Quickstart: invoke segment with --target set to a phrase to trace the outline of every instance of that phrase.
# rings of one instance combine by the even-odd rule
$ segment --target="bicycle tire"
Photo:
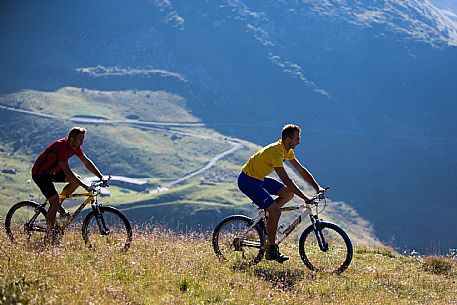
[[[266,235],[264,226],[258,224],[251,229],[244,237],[242,236],[246,231],[247,228],[253,224],[253,220],[247,216],[241,215],[232,215],[222,220],[214,229],[212,237],[212,245],[215,253],[220,260],[229,262],[235,267],[247,267],[257,264],[262,258],[264,254],[265,244],[265,237]]]
[[[335,224],[327,222],[319,222],[317,226],[319,227],[328,245],[328,250],[324,252],[319,246],[313,225],[308,226],[303,232],[299,240],[299,252],[302,260],[309,269],[316,272],[341,273],[347,269],[352,261],[353,253],[353,248],[351,240],[344,230]]]
[[[5,231],[11,242],[22,245],[35,246],[42,243],[46,234],[47,227],[46,216],[46,210],[42,209],[37,211],[39,204],[33,201],[21,201],[12,206],[8,212],[5,219]],[[36,216],[34,220],[30,222],[34,216]]]
[[[95,210],[93,210],[85,217],[82,228],[82,235],[86,245],[92,249],[103,251],[120,251],[124,252],[128,250],[131,244],[133,234],[130,223],[123,213],[114,207],[106,206],[100,206],[99,209],[105,223],[108,231],[102,233],[98,224]]]

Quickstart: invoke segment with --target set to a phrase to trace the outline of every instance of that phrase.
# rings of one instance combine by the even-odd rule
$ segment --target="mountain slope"
[[[30,198],[40,201],[42,196],[34,183],[30,181],[30,169],[36,156],[53,140],[65,136],[72,125],[81,124],[88,129],[83,150],[106,175],[136,177],[148,182],[146,188],[139,190],[125,186],[111,187],[112,196],[100,199],[110,204],[115,204],[136,224],[160,224],[179,230],[190,228],[208,231],[226,215],[233,213],[254,213],[255,208],[237,188],[235,182],[241,166],[258,147],[250,143],[236,139],[230,139],[202,125],[188,125],[200,121],[187,111],[184,100],[180,97],[162,92],[141,91],[135,92],[107,92],[74,88],[63,88],[55,92],[24,91],[0,97],[1,129],[14,129],[15,133],[3,133],[0,138],[2,145],[0,155],[3,167],[11,171],[0,174],[0,180],[3,187],[0,199],[0,207],[4,214],[14,202]],[[371,225],[343,202],[328,205],[326,217],[346,227],[357,244],[379,244],[371,231]],[[76,159],[71,161],[77,172],[84,176],[87,172]],[[77,121],[81,118],[98,118],[96,122]],[[133,115],[142,119],[122,120]],[[77,205],[75,201],[67,203],[67,207]],[[141,107],[129,107],[137,102]],[[142,118],[148,118],[157,122],[148,122]],[[42,117],[49,114],[56,117]]]
[[[185,98],[188,107],[199,120],[218,132],[263,145],[275,140],[283,123],[296,122],[303,128],[303,142],[297,155],[323,183],[332,185],[335,196],[349,203],[374,225],[377,235],[397,247],[433,251],[435,247],[455,248],[457,233],[451,228],[457,209],[453,203],[457,193],[451,186],[457,184],[455,152],[457,148],[455,123],[457,87],[456,17],[448,11],[436,8],[428,1],[400,0],[366,1],[280,1],[268,2],[233,0],[192,3],[187,1],[137,1],[132,5],[120,0],[105,2],[81,1],[73,3],[58,1],[41,4],[5,0],[0,5],[0,39],[6,42],[0,50],[0,93],[11,93],[26,89],[53,92],[66,86],[107,91],[163,91]],[[431,201],[436,202],[439,213],[431,213],[428,207]],[[437,223],[443,224],[452,233],[444,235]]]

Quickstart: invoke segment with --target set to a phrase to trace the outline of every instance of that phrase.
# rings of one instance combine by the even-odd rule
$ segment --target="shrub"
[[[423,263],[423,269],[429,272],[431,272],[437,274],[449,274],[452,268],[452,263],[448,261],[448,259],[441,257],[429,256],[431,257],[426,257]]]

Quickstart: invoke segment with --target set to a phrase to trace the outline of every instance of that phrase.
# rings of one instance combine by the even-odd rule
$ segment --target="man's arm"
[[[296,158],[289,160],[290,163],[295,169],[303,178],[304,180],[315,188],[316,192],[320,193],[325,191],[317,182],[309,171],[304,167],[302,165]]]
[[[275,167],[274,169],[275,171],[286,186],[288,189],[301,198],[306,202],[310,200],[310,198],[303,193],[290,178],[287,173],[283,167]]]
[[[108,180],[106,179],[105,179],[100,171],[90,159],[84,154],[78,157],[83,163],[87,169],[95,175],[101,180]]]
[[[89,189],[89,186],[87,185],[79,178],[74,173],[70,168],[68,164],[68,162],[59,162],[59,164],[61,167],[66,176],[66,180],[67,178],[69,181],[69,182],[77,184],[87,190]]]

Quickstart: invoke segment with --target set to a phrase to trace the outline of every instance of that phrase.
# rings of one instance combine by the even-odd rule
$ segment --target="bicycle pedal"
[[[281,264],[290,259],[288,258],[290,257],[283,255],[282,255],[276,259],[274,260],[277,261],[278,263],[282,263]]]

